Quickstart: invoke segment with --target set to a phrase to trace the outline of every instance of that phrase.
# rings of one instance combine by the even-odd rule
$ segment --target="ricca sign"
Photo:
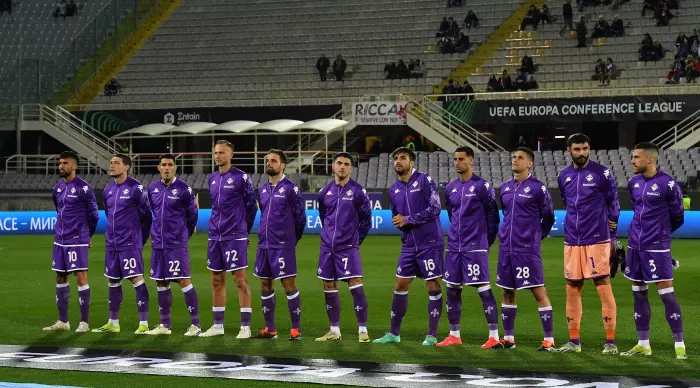
[[[353,104],[353,119],[357,125],[406,125],[407,107],[408,103],[404,101],[396,102],[382,101],[376,102],[359,102]]]

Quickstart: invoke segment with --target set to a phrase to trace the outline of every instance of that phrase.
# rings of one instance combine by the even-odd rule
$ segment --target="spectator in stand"
[[[507,70],[504,69],[498,82],[499,83],[499,87],[501,91],[505,91],[507,92],[512,90],[513,88],[512,80],[510,76],[508,75]]]
[[[448,35],[451,26],[446,17],[443,17],[441,22],[440,25],[438,34],[435,36],[440,37]]]
[[[341,54],[338,54],[336,59],[333,64],[333,71],[336,78],[336,81],[344,81],[345,72],[347,68],[347,64],[345,60],[342,56]]]
[[[447,0],[447,7],[459,7],[463,6],[463,0]]]
[[[657,40],[658,41],[654,41],[653,50],[653,59],[651,60],[657,61],[664,58],[664,51],[663,47],[659,41]]]
[[[454,83],[454,90],[455,90],[454,94],[459,94],[463,93],[463,89],[459,81],[460,80],[455,80]],[[451,99],[453,100],[457,100],[462,98],[456,97],[455,97]]]
[[[327,79],[327,71],[330,66],[330,62],[329,60],[325,55],[325,53],[322,53],[320,59],[319,57],[316,63],[316,69],[317,69],[319,73],[320,81],[325,82]]]
[[[645,17],[647,9],[648,10],[654,12],[656,12],[656,8],[658,7],[658,0],[644,0],[642,8],[641,17]]]
[[[618,15],[615,15],[611,24],[609,32],[607,36],[610,37],[620,37],[624,35],[624,25],[623,20],[618,17]]]
[[[6,10],[10,16],[12,13],[12,0],[0,0],[0,15],[1,17]]]
[[[655,19],[657,19],[657,23],[656,26],[668,26],[669,22],[674,16],[669,10],[667,6],[664,4],[660,10],[655,14]]]
[[[462,93],[470,95],[466,97],[470,100],[473,100],[474,98],[474,90],[467,80],[465,80],[462,89]]]
[[[601,77],[599,85],[599,87],[604,86],[608,86],[610,82],[612,76],[615,70],[614,63],[613,65],[613,60],[609,57],[608,56],[603,72],[601,73]]]
[[[53,14],[54,18],[63,17],[65,20],[67,9],[67,4],[65,0],[59,0],[61,1],[56,4],[56,8]]]
[[[456,39],[458,38],[460,33],[460,29],[458,23],[451,17],[448,19],[450,23],[450,33],[449,31],[450,36]]]
[[[540,19],[540,14],[539,10],[532,3],[529,8],[525,17],[521,23],[520,28],[521,31],[525,29],[526,26],[531,25],[533,26],[533,30],[536,30]]]
[[[653,46],[653,40],[649,33],[645,33],[643,37],[642,44],[641,42],[642,48],[650,47]]]
[[[605,21],[603,16],[601,15],[600,15],[598,20],[594,27],[594,30],[592,36],[591,34],[591,38],[595,39],[599,38],[604,37],[607,35],[610,28],[609,24]]]
[[[386,64],[384,68],[385,78],[386,79],[393,79],[397,78],[398,72],[396,62],[392,61]]]
[[[476,14],[470,9],[467,14],[464,20],[465,24],[465,29],[466,27],[469,31],[472,27],[476,28],[477,26],[478,28],[479,20]]]
[[[543,4],[541,9],[540,12],[540,18],[543,26],[546,22],[548,24],[552,24],[555,20],[552,16],[548,7],[546,4]]]
[[[604,75],[605,69],[605,64],[602,60],[602,59],[598,58],[595,63],[594,70],[594,74],[593,79],[598,80],[601,85],[603,82]]]
[[[518,90],[526,90],[527,79],[527,75],[520,69],[516,69],[515,85],[515,89]]]
[[[525,90],[533,90],[538,89],[538,85],[533,75],[530,75],[528,79],[528,81],[526,85],[527,89]]]
[[[521,71],[525,73],[533,73],[537,70],[536,69],[535,65],[531,57],[524,55],[521,61]]]
[[[420,59],[416,59],[414,68],[411,71],[411,77],[414,78],[420,78],[424,77],[425,73],[425,66],[421,63]]]
[[[676,48],[678,48],[687,38],[686,36],[682,31],[677,37],[675,41]]]
[[[529,147],[529,146],[526,142],[523,135],[519,135],[519,137],[517,143],[517,147]]]
[[[439,38],[437,43],[438,51],[443,54],[450,54],[454,53],[454,46],[453,39],[450,37],[443,37]]]
[[[669,72],[668,72],[666,84],[675,84],[679,83],[680,78],[684,71],[685,71],[686,65],[685,61],[680,57],[676,56],[673,63],[671,64]]]
[[[564,25],[560,31],[560,34],[563,34],[565,30],[571,31],[575,30],[573,24],[573,12],[570,0],[566,0],[563,6],[563,13]]]
[[[454,51],[458,53],[464,53],[469,51],[470,45],[470,41],[468,36],[466,36],[462,31],[459,36],[459,39],[456,41]]]
[[[499,83],[494,74],[492,74],[489,79],[487,86],[487,92],[495,92],[499,91]]]
[[[586,44],[586,36],[588,31],[586,26],[585,23],[585,19],[582,15],[579,22],[576,27],[576,31],[578,43],[576,47],[580,48],[584,48],[587,47]]]
[[[579,0],[579,4],[578,11],[581,12],[579,13],[584,12],[585,8],[587,5],[587,0]]]
[[[398,63],[396,67],[399,79],[406,79],[410,78],[410,72],[406,64],[403,60],[404,59],[399,59]]]
[[[74,0],[70,0],[66,10],[66,16],[71,17],[75,15],[77,11],[77,6]]]
[[[700,42],[697,41],[699,40],[693,40],[692,46],[691,46],[690,50],[690,54],[692,54],[692,55],[700,58]]]
[[[677,55],[682,58],[687,57],[690,52],[690,47],[688,43],[688,39],[684,36],[680,44],[676,43],[676,48],[677,50],[676,55]]]
[[[691,82],[696,83],[696,79],[700,76],[700,61],[693,57],[689,55],[688,58],[688,62],[686,68],[686,77],[687,83]]]
[[[109,81],[108,81],[104,88],[104,95],[107,96],[115,96],[120,92],[123,87],[114,77]]]

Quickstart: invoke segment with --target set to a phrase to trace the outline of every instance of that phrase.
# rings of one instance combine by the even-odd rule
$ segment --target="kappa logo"
[[[227,183],[230,184],[234,181],[233,180],[232,178],[228,178]]]
[[[331,196],[334,194],[330,191],[327,191],[326,196]]]
[[[507,192],[511,190],[511,188],[510,187],[506,187],[504,191]]]
[[[634,183],[636,184],[632,187],[635,188],[639,188],[640,187],[638,183]]]
[[[400,190],[398,188],[396,189],[395,189],[394,193],[397,194],[395,193],[399,193]],[[60,188],[59,191],[60,193]]]
[[[473,276],[472,279],[472,281],[478,281],[479,280],[478,276]]]
[[[427,176],[427,178],[428,182],[432,182],[432,178],[429,176]]]
[[[652,275],[652,279],[658,279],[659,278],[658,275],[654,274]]]
[[[108,195],[112,195],[113,192],[111,191],[109,191]]]
[[[345,275],[350,275],[350,271],[345,271]]]
[[[86,194],[89,188],[86,184],[85,186],[82,187],[83,190]]]
[[[130,270],[129,273],[130,274],[134,274],[135,273],[134,270]]]
[[[452,193],[456,193],[457,192],[456,188],[453,188],[451,192]]]
[[[143,185],[138,185],[137,188],[138,190],[143,191]]]
[[[293,189],[296,194],[300,193],[299,192],[299,190],[297,186],[294,186]]]
[[[57,190],[58,193],[61,193],[62,191],[61,187],[60,189],[59,187]]]
[[[594,179],[592,175],[590,174],[588,175],[587,175],[585,179],[589,182],[593,180]]]
[[[351,190],[347,190],[346,193],[347,196],[351,196],[353,195],[353,191]]]
[[[177,195],[178,194],[178,190],[177,189],[173,189],[172,192],[173,195]]]
[[[485,182],[484,185],[488,190],[490,188],[490,184],[489,182]]]
[[[476,187],[472,185],[469,189],[470,192],[474,192],[475,188]]]
[[[571,177],[567,177],[565,180],[565,183],[570,182],[572,180]]]
[[[675,182],[673,181],[669,181],[668,185],[670,189],[673,189],[675,185]]]
[[[247,174],[243,174],[242,178],[243,178],[244,181],[247,181],[248,180],[248,176]]]
[[[279,273],[279,275],[286,275],[286,274],[282,269]]]
[[[154,191],[154,193],[159,193],[159,189],[157,188],[155,188]]]
[[[187,189],[190,195],[191,193],[192,195],[192,188],[188,186]]]
[[[546,188],[543,184],[541,187],[542,192],[545,193],[546,193]]]
[[[651,187],[653,191],[656,191],[658,188],[658,186],[655,182]]]
[[[527,280],[526,279],[523,283],[523,286],[532,284]]]
[[[428,276],[432,276],[435,274],[432,272],[428,272]]]
[[[127,188],[126,187],[123,191],[124,196],[125,195],[128,195],[129,193],[129,189]],[[111,195],[111,192],[110,193]]]
[[[603,173],[606,178],[608,178],[610,175],[610,170],[608,169],[606,169]]]
[[[267,191],[264,187],[261,192],[263,193],[267,193]]]
[[[211,182],[211,185],[217,184],[216,183],[215,179],[214,181]]]
[[[529,193],[530,191],[530,187],[525,187],[524,191],[525,193]]]

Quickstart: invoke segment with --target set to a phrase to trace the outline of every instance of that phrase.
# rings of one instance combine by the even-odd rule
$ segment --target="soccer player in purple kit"
[[[408,309],[408,291],[414,277],[420,277],[425,279],[429,294],[428,310],[429,328],[423,346],[433,346],[437,344],[436,334],[442,310],[442,297],[440,284],[438,280],[443,274],[443,260],[444,240],[439,219],[441,209],[439,196],[435,182],[427,174],[415,171],[415,152],[409,148],[401,147],[393,151],[394,168],[400,178],[389,189],[393,225],[402,231],[402,247],[396,272],[397,281],[395,287],[391,313],[391,330],[373,343],[400,343],[400,324]]]
[[[586,279],[593,280],[602,305],[602,316],[606,337],[603,354],[617,354],[618,350],[615,341],[616,317],[616,304],[610,281],[610,257],[617,226],[620,211],[615,178],[609,168],[589,159],[590,139],[582,133],[577,133],[570,136],[567,141],[567,148],[573,163],[559,172],[558,185],[566,210],[564,225],[565,236],[564,257],[566,285],[566,313],[570,339],[564,346],[553,350],[559,352],[581,352],[580,333],[580,325],[582,314],[582,290]]]
[[[489,330],[489,338],[482,348],[489,349],[500,346],[498,330],[498,318],[497,303],[491,288],[488,255],[488,251],[497,236],[500,217],[493,187],[486,181],[472,172],[473,151],[470,147],[458,147],[454,153],[454,165],[459,177],[445,187],[445,203],[450,222],[443,280],[446,284],[447,300],[447,313],[450,326],[450,335],[436,346],[461,346],[460,321],[462,309],[462,285],[474,287],[481,299]]]
[[[501,185],[499,191],[504,217],[499,233],[499,252],[496,284],[503,289],[502,314],[504,333],[500,348],[515,348],[514,327],[517,309],[516,300],[516,290],[530,289],[538,304],[540,317],[544,332],[544,339],[538,351],[549,351],[554,347],[553,328],[553,310],[544,285],[543,267],[540,250],[540,243],[549,233],[554,223],[554,214],[552,200],[546,186],[529,173],[535,158],[533,151],[525,147],[519,147],[514,151],[511,168],[515,176]]]
[[[633,218],[629,228],[628,252],[624,276],[633,281],[634,316],[639,342],[630,350],[620,354],[624,356],[651,356],[649,336],[651,313],[648,297],[648,283],[654,283],[665,306],[665,316],[674,336],[676,359],[687,359],[686,349],[683,340],[683,327],[681,310],[674,293],[673,282],[673,259],[671,253],[671,234],[684,224],[684,210],[681,189],[672,177],[657,168],[659,149],[654,143],[639,143],[634,149],[632,159],[635,175],[627,184],[634,210]]]
[[[318,196],[319,216],[322,224],[320,253],[317,277],[323,280],[326,308],[330,324],[329,332],[315,341],[321,342],[341,340],[340,325],[340,302],[337,281],[346,281],[354,301],[354,308],[359,328],[358,330],[359,342],[364,343],[371,342],[367,330],[367,302],[362,283],[362,264],[360,256],[359,247],[371,228],[371,205],[365,189],[358,183],[350,178],[353,161],[352,156],[344,151],[334,156],[332,168],[335,176],[333,181],[320,190]]]
[[[191,280],[191,266],[187,240],[193,235],[198,218],[198,211],[195,195],[185,182],[176,178],[177,167],[175,157],[169,153],[159,157],[158,169],[161,179],[151,184],[148,189],[149,206],[154,216],[151,229],[152,245],[150,278],[156,281],[158,293],[158,301],[161,323],[145,333],[149,335],[171,335],[171,324],[172,293],[170,287],[170,282],[179,283],[190,317],[191,324],[184,336],[197,336],[201,334],[199,315],[198,297]]]
[[[289,340],[294,341],[300,340],[301,303],[299,292],[296,285],[297,266],[296,261],[296,245],[303,235],[306,219],[302,195],[297,186],[284,175],[286,164],[286,155],[281,150],[271,149],[265,157],[266,173],[269,177],[268,181],[257,189],[261,213],[258,234],[259,238],[254,273],[261,280],[262,309],[266,327],[255,337],[261,339],[272,339],[277,338],[275,323],[275,313],[276,299],[274,289],[274,281],[279,279],[285,291],[292,325]]]
[[[128,175],[132,163],[130,157],[124,154],[118,154],[110,159],[109,175],[115,180],[106,186],[103,192],[103,200],[107,222],[105,234],[106,246],[104,275],[107,279],[109,288],[108,299],[109,321],[104,325],[91,331],[96,332],[120,332],[119,315],[120,308],[123,298],[122,279],[130,280],[135,290],[137,310],[139,317],[139,325],[134,334],[144,334],[148,329],[148,316],[149,296],[143,275],[144,271],[144,264],[142,252],[143,245],[148,238],[152,221],[152,216],[148,206],[147,196],[140,182]]]
[[[59,163],[58,168],[61,179],[53,188],[52,195],[57,212],[57,218],[54,228],[55,237],[53,251],[52,270],[56,272],[56,302],[59,314],[59,318],[53,325],[43,328],[43,331],[70,331],[70,325],[68,319],[68,303],[70,294],[68,275],[74,273],[78,287],[78,298],[80,309],[81,320],[76,331],[80,333],[89,331],[88,323],[90,299],[90,291],[87,274],[88,268],[88,250],[91,246],[90,238],[94,235],[99,218],[99,214],[94,192],[88,183],[75,175],[79,162],[77,154],[71,151],[65,151],[59,155]]]
[[[213,291],[213,310],[214,323],[208,330],[199,336],[206,337],[224,335],[224,318],[226,303],[226,272],[231,272],[238,291],[241,320],[240,330],[236,338],[246,339],[251,337],[250,322],[252,311],[252,300],[246,270],[248,266],[247,251],[249,233],[253,225],[257,211],[254,189],[248,174],[231,165],[233,154],[233,145],[225,140],[218,140],[214,148],[214,160],[219,169],[209,177],[209,191],[212,203],[212,208],[209,224],[207,267],[211,272]]]

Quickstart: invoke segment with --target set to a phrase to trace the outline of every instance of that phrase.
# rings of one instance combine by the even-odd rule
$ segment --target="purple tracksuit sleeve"
[[[673,184],[667,192],[667,197],[671,227],[671,232],[673,232],[682,226],[684,222],[684,210],[682,193],[680,188],[677,184]]]
[[[252,184],[250,179],[245,179],[244,181],[245,189],[244,187],[243,198],[244,204],[246,211],[246,216],[247,232],[249,233],[253,226],[256,215],[258,209],[255,196],[255,191]]]
[[[145,244],[150,236],[150,231],[152,224],[152,214],[149,203],[147,190],[144,190],[143,186],[139,186],[137,192],[135,196],[139,204],[138,209],[140,218],[142,234],[142,243]]]
[[[489,247],[493,244],[498,234],[499,229],[500,217],[498,210],[498,206],[493,187],[486,183],[481,192],[481,199],[486,216],[487,232],[487,236]],[[445,196],[446,200],[447,202],[447,196]]]
[[[405,217],[405,224],[410,225],[421,225],[434,220],[439,216],[441,211],[440,200],[436,185],[434,181],[426,176],[422,181],[422,193],[425,197],[425,199],[428,204],[423,210],[411,216]]]
[[[84,192],[83,196],[86,207],[87,213],[87,219],[90,237],[94,235],[99,218],[99,213],[95,195],[93,189],[89,189]]]
[[[288,198],[289,204],[293,214],[295,229],[296,240],[298,241],[302,238],[306,223],[306,218],[304,202],[303,197],[296,185],[293,190],[289,190]]]
[[[447,190],[445,190],[444,197],[446,212],[447,210],[448,219],[450,222],[451,224],[452,220],[452,206],[450,202],[449,196]]]
[[[390,198],[390,208],[392,213],[392,217],[394,217],[400,214],[397,208],[394,198],[391,195]],[[406,226],[402,227],[398,227],[396,228],[403,232],[406,230]]]
[[[554,223],[554,213],[552,200],[548,190],[547,190],[545,186],[542,186],[542,190],[541,201],[539,205],[539,209],[541,221],[541,239],[546,238],[550,231]]]
[[[322,189],[319,192],[317,201],[320,221],[322,226],[324,226],[324,222],[326,214],[326,210],[324,202],[324,198],[325,194],[327,192],[326,188],[329,186],[327,186]]]
[[[358,217],[358,224],[359,244],[362,244],[363,240],[365,239],[371,228],[371,218],[372,214],[371,205],[368,197],[364,189],[361,191],[355,193],[354,203],[357,211]]]
[[[188,238],[192,236],[194,232],[198,219],[198,210],[196,202],[196,197],[193,193],[191,188],[188,186],[188,194],[186,210],[186,222],[188,233]]]
[[[606,181],[607,185],[605,193],[605,199],[607,210],[609,220],[616,223],[618,222],[620,213],[620,207],[618,197],[617,186],[615,178],[611,172],[609,172]],[[610,229],[611,238],[615,238],[617,234],[617,228]]]

